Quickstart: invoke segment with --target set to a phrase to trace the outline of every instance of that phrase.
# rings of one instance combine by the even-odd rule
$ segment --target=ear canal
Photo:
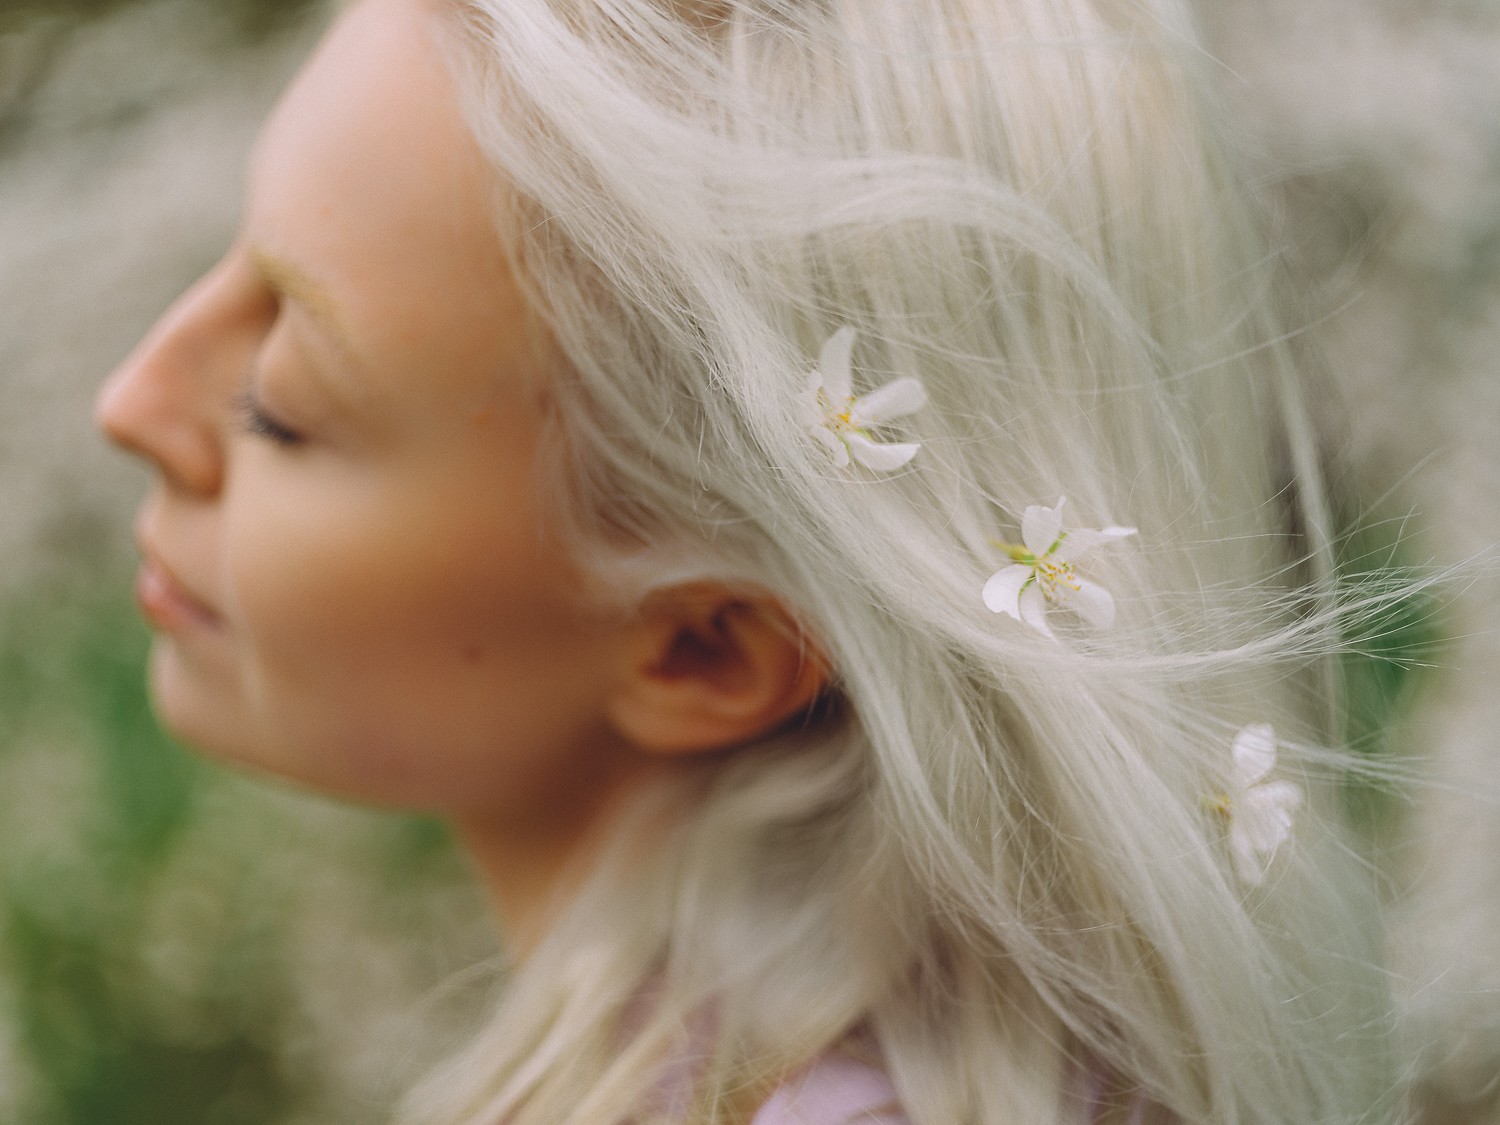
[[[813,705],[827,682],[826,666],[787,612],[773,598],[694,586],[657,597],[643,614],[635,657],[611,703],[610,713],[617,730],[642,751],[675,755],[708,752],[755,740]]]
[[[737,604],[729,603],[700,620],[683,622],[671,638],[656,671],[662,676],[678,678],[696,675],[716,678],[725,688],[733,687],[735,681],[754,675],[732,633],[732,625],[726,618],[737,610]]]

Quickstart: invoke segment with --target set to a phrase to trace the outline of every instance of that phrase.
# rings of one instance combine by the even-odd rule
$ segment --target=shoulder
[[[894,1088],[885,1072],[871,1064],[846,1055],[831,1053],[821,1057],[783,1084],[754,1116],[750,1125],[911,1125],[899,1105]]]

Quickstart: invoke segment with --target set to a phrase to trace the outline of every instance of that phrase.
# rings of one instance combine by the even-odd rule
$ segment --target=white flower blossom
[[[870,430],[892,419],[908,415],[922,408],[927,402],[926,392],[918,378],[903,377],[857,398],[852,394],[851,353],[856,331],[847,326],[834,333],[821,349],[816,369],[810,374],[807,391],[802,395],[808,433],[829,451],[838,467],[847,467],[852,459],[870,470],[889,473],[911,461],[921,443],[881,443],[871,437]]]
[[[1049,608],[1066,607],[1096,629],[1108,628],[1115,619],[1115,604],[1112,596],[1102,587],[1081,577],[1075,569],[1076,561],[1106,543],[1136,534],[1136,528],[1113,526],[1096,529],[1063,529],[1062,514],[1065,498],[1060,498],[1054,507],[1035,505],[1026,507],[1021,521],[1022,545],[998,543],[1014,561],[991,576],[983,587],[983,600],[991,611],[1010,615],[1047,636],[1053,635],[1046,619]]]
[[[1208,805],[1227,822],[1229,847],[1236,871],[1244,882],[1257,885],[1262,882],[1275,852],[1291,836],[1294,812],[1302,805],[1303,793],[1298,785],[1284,780],[1264,780],[1274,767],[1276,760],[1276,739],[1273,727],[1265,722],[1242,727],[1233,740],[1233,773],[1230,793],[1213,796]]]

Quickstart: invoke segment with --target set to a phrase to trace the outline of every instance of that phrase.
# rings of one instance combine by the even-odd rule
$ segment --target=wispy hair
[[[469,1123],[744,1122],[774,1084],[821,1052],[838,1047],[876,1052],[916,1125],[1081,1121],[1087,1080],[1186,1123],[1340,1125],[1394,1119],[1371,901],[1324,792],[1343,763],[1325,712],[1348,606],[1332,578],[1325,498],[1303,409],[1286,282],[1210,91],[1212,66],[1177,0],[465,0],[457,49],[475,132],[496,170],[498,227],[565,360],[554,394],[555,528],[625,604],[663,585],[703,579],[746,584],[780,599],[836,673],[829,696],[795,729],[690,768],[636,823],[655,826],[650,859],[605,864],[517,973],[491,1029],[419,1099],[419,1119]],[[1048,638],[986,610],[978,594],[1027,507],[1065,496],[1077,525],[1133,524],[1140,533],[1093,557],[1120,610],[1113,630]],[[885,478],[837,469],[799,423],[795,401],[822,342],[844,325],[856,328],[856,386],[919,377],[931,403],[889,434],[923,444],[909,468]],[[1266,887],[1240,885],[1204,795],[1224,788],[1234,730],[1266,720],[1284,737],[1283,765],[1313,797]]]

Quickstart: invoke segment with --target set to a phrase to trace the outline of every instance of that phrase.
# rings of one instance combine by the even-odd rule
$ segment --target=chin
[[[159,637],[153,642],[149,665],[148,684],[152,709],[159,723],[173,738],[205,757],[263,772],[278,772],[268,758],[266,742],[257,736],[256,725],[246,720],[244,704],[229,687],[227,678],[186,655],[171,637]]]
[[[169,639],[158,639],[152,648],[149,682],[152,709],[162,727],[176,740],[205,758],[231,769],[353,803],[386,807],[407,807],[412,802],[377,769],[378,757],[342,745],[334,732],[324,732],[324,737],[294,737],[255,713],[231,678],[207,675],[199,665],[185,659]]]

